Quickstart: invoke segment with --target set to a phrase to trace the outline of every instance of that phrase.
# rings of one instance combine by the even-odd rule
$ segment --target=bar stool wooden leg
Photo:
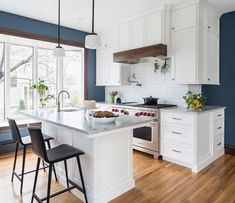
[[[79,171],[82,184],[83,190],[84,190],[85,202],[88,203],[86,192],[84,181],[83,176],[81,165],[80,161],[80,157],[78,155],[77,158],[76,156],[77,160]]]
[[[67,167],[67,162],[68,161],[64,160],[65,172],[67,185],[67,188],[69,188],[68,174]]]
[[[53,167],[51,163],[49,166],[48,184],[47,193],[47,203],[51,202],[50,201],[50,197],[51,183],[52,169],[52,168]]]
[[[34,183],[33,190],[32,194],[31,203],[33,203],[34,196],[36,188],[37,181],[39,169],[41,159],[39,158],[38,157],[37,163],[35,175]]]
[[[24,146],[23,149],[23,160],[22,165],[21,180],[21,184],[20,193],[22,193],[23,188],[24,174],[25,166],[26,154],[27,146]]]
[[[55,168],[54,164],[52,164],[53,171],[54,173],[55,179],[58,183],[58,180]],[[50,141],[48,139],[47,143],[48,145],[48,149],[51,149]]]
[[[18,143],[16,143],[16,147],[14,161],[12,173],[11,182],[13,182],[13,181],[15,170],[17,160],[18,150]]]

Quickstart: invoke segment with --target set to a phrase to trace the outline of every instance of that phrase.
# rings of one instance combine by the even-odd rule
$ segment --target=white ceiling
[[[99,32],[108,28],[117,23],[126,19],[155,8],[165,3],[168,4],[173,4],[183,0],[95,0],[96,6],[95,14],[96,18],[95,22],[96,28],[96,32],[100,33]],[[55,23],[57,22],[57,0],[0,0],[0,10],[24,16],[48,22]],[[90,31],[91,23],[91,4],[92,0],[61,0],[62,13],[61,20],[61,24],[67,27],[78,29],[86,31]],[[235,0],[205,0],[207,1],[220,12],[223,13],[229,12],[235,10]]]

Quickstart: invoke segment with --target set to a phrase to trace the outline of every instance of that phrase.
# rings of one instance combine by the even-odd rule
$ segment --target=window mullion
[[[36,83],[38,80],[38,47],[36,46],[34,46],[33,53],[33,76],[32,80],[33,78],[33,83]],[[38,107],[38,96],[37,91],[33,91],[33,109],[37,109]]]
[[[5,112],[5,120],[10,114],[10,45],[7,41],[5,44],[5,99],[4,103],[5,105],[4,104]]]

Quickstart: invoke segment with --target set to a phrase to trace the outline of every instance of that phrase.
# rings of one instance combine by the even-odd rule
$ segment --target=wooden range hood
[[[161,44],[156,44],[158,45],[154,45],[146,47],[134,49],[126,51],[118,52],[113,54],[113,61],[117,63],[134,64],[135,64],[139,63],[142,58],[154,57],[163,56],[167,56],[167,45]]]

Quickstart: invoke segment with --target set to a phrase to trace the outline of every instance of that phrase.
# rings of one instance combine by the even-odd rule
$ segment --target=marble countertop
[[[137,127],[142,126],[151,122],[154,119],[148,118],[143,118],[132,116],[121,115],[117,118],[115,122],[107,124],[99,124],[94,122],[90,117],[85,115],[85,111],[83,110],[76,111],[72,112],[58,112],[54,109],[41,109],[37,110],[23,111],[21,113],[29,117],[42,121],[50,122],[55,124],[75,130],[77,130],[83,133],[90,135],[92,135],[104,133],[108,131],[116,130],[124,128],[133,128]],[[91,138],[95,136],[87,136]]]
[[[205,113],[209,111],[212,111],[222,109],[226,109],[226,107],[214,106],[207,106],[203,107],[201,111],[197,112],[194,112],[189,109],[183,107],[179,107],[165,108],[161,109],[161,112],[170,112],[181,113],[196,114],[200,114]]]

